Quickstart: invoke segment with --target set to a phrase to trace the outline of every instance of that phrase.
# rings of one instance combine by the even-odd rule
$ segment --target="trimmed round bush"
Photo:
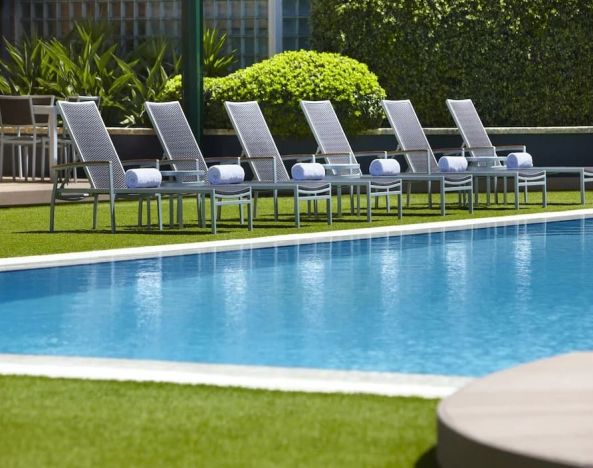
[[[385,98],[385,92],[379,84],[376,75],[369,71],[366,65],[348,57],[333,53],[321,53],[313,51],[288,51],[244,69],[239,70],[225,77],[204,79],[205,128],[231,128],[230,122],[222,105],[226,101],[258,101],[273,134],[279,136],[309,136],[310,131],[299,105],[300,100],[331,100],[345,130],[350,133],[359,133],[366,129],[378,127],[383,119],[383,114],[380,101]],[[177,100],[181,98],[182,83],[180,75],[168,81],[160,100]]]

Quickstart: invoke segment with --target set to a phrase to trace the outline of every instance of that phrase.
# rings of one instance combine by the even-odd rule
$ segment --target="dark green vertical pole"
[[[183,99],[184,108],[187,118],[197,140],[201,143],[203,123],[203,90],[202,67],[203,19],[202,0],[182,0],[182,57]]]

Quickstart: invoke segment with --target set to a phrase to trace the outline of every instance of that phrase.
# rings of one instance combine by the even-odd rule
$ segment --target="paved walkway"
[[[534,362],[496,373],[472,382],[458,392],[442,401],[438,410],[438,459],[442,468],[478,467],[483,468],[502,468],[593,467],[593,352],[577,352]]]
[[[0,206],[32,205],[41,204],[49,204],[51,196],[52,184],[46,180],[46,182],[40,182],[20,181],[14,182],[9,178],[4,178],[0,183]],[[85,180],[71,185],[73,186],[88,187],[88,184]]]

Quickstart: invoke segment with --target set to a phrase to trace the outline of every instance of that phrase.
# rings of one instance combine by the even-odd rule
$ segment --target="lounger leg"
[[[308,200],[307,203],[307,215],[310,216],[311,214],[311,200]]]
[[[354,200],[354,189],[351,185],[350,187],[350,201],[351,215],[354,215],[355,213]]]
[[[406,206],[409,207],[410,205],[411,192],[412,184],[413,183],[409,182],[407,184],[407,199]]]
[[[429,208],[432,209],[432,181],[428,181],[427,186],[428,196]]]
[[[273,191],[273,195],[274,215],[274,220],[277,221],[278,221],[278,192],[279,191],[275,190]]]
[[[441,180],[440,186],[441,184],[440,199],[440,207],[441,215],[444,216],[445,216],[445,193],[444,188],[445,184],[444,180]]]
[[[160,194],[156,194],[157,203],[157,207],[158,225],[159,231],[163,231],[162,214],[162,198]]]
[[[400,191],[397,196],[398,202],[398,219],[401,219],[403,214],[402,199],[402,195],[401,191]]]
[[[524,200],[527,205],[528,202],[528,187],[529,186],[525,185],[524,190]]]
[[[515,209],[518,210],[519,210],[519,195],[520,197],[519,190],[519,179],[518,174],[515,178],[514,182],[515,202]]]
[[[177,216],[178,226],[181,230],[182,229],[184,225],[183,212],[183,196],[178,194],[177,199]]]
[[[216,197],[214,192],[213,190],[210,194],[211,210],[211,226],[212,234],[216,234],[217,232],[217,204]]]
[[[244,222],[244,217],[243,206],[241,203],[239,206],[240,224],[242,225],[246,224]]]
[[[255,218],[257,215],[257,208],[258,196],[259,192],[256,191],[254,194],[253,203],[253,217]]]
[[[318,214],[318,201],[316,200],[313,201],[314,211],[314,215],[317,220]]]
[[[379,207],[379,197],[375,197],[375,209],[378,209]],[[387,199],[389,198],[387,197],[386,197]]]
[[[300,228],[300,207],[298,191],[296,188],[294,191],[293,197],[294,201],[294,210],[295,224],[297,228]]]
[[[486,205],[489,206],[490,206],[491,191],[491,179],[490,177],[486,177],[486,195],[487,193],[486,201]]]
[[[469,201],[468,206],[469,204],[469,212],[472,213],[474,212],[474,207],[472,194],[473,190],[473,180],[472,182],[472,187],[469,192],[468,197]]]
[[[150,229],[152,228],[151,217],[151,198],[149,197],[146,198],[147,210],[147,228]]]
[[[386,212],[389,214],[391,211],[391,206],[389,192],[388,190],[386,197]],[[378,200],[378,197],[377,198]]]
[[[340,216],[342,215],[342,188],[339,184],[336,189],[337,201],[337,215]]]
[[[206,225],[206,195],[207,194],[204,193],[200,194],[201,199],[200,208],[201,215],[200,218],[200,227],[205,227]]]
[[[366,188],[366,192],[367,198],[366,202],[367,206],[367,222],[371,223],[372,219],[372,207],[371,192],[371,188],[370,183],[368,183]],[[357,186],[358,198],[358,216],[360,216],[360,186]]]
[[[115,196],[112,194],[110,194],[110,213],[111,227],[111,231],[113,234],[116,232],[116,228],[115,221],[116,223],[115,216]]]
[[[197,194],[196,196],[197,220],[197,224],[200,225],[201,219],[200,221],[201,212],[200,205],[201,199],[200,194]]]
[[[356,188],[357,202],[357,216],[360,216],[360,186],[357,186]],[[366,202],[370,204],[371,201],[369,197]]]
[[[50,221],[49,230],[50,232],[54,232],[55,212],[55,204],[57,188],[57,177],[55,182],[54,182],[51,196],[50,207]]]
[[[584,171],[581,171],[580,176],[580,186],[581,204],[585,205],[584,204],[586,203],[585,194],[585,182]],[[1,170],[1,155],[0,157],[0,172]]]
[[[547,183],[545,181],[542,188],[542,199],[543,197],[542,205],[545,209],[547,206],[547,186],[546,188]]]
[[[138,201],[138,214],[137,212],[138,219],[137,221],[138,227],[141,227],[143,223],[143,206],[144,200],[141,196]]]
[[[250,193],[249,195],[247,207],[247,222],[248,230],[251,231],[253,230],[253,204],[254,206],[253,197],[253,193]]]
[[[503,198],[503,202],[506,206],[507,202],[508,182],[508,178],[507,177],[503,177],[503,187],[504,193]]]
[[[98,195],[94,195],[93,204],[93,230],[97,230],[97,224],[98,204]],[[141,205],[142,207],[141,201],[140,204],[139,208],[141,211]]]
[[[332,219],[332,205],[331,188],[330,190],[330,194],[326,202],[326,206],[327,216],[328,225],[331,225],[333,220]]]
[[[175,198],[172,194],[169,197],[169,216],[170,228],[174,228],[174,210]]]

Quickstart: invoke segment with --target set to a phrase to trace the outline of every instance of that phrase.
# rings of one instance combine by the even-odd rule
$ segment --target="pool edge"
[[[98,380],[171,383],[176,384],[204,385],[264,390],[315,393],[368,394],[395,397],[443,398],[450,395],[474,379],[469,377],[411,374],[384,372],[370,372],[238,365],[189,363],[180,362],[122,359],[0,354],[0,375]]]
[[[468,219],[412,224],[401,226],[387,226],[312,233],[293,234],[252,238],[200,242],[104,250],[5,258],[0,259],[0,272],[106,262],[121,261],[204,253],[286,246],[322,242],[340,241],[402,235],[408,235],[469,229],[475,229],[510,225],[538,223],[552,221],[563,221],[593,217],[593,209],[581,209],[547,213],[536,213],[474,219]]]

